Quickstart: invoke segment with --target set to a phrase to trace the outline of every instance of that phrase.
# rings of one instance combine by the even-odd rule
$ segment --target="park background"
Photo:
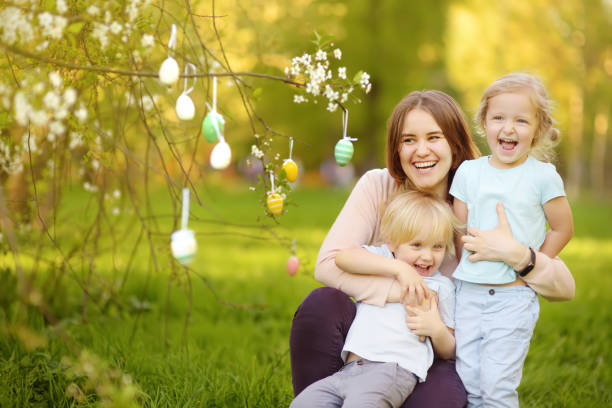
[[[469,119],[474,115],[482,92],[493,79],[517,69],[539,75],[549,92],[562,137],[555,165],[563,177],[574,214],[575,236],[561,254],[576,278],[576,297],[572,302],[552,303],[541,299],[541,313],[525,368],[520,392],[522,407],[610,406],[612,402],[611,335],[612,237],[609,226],[612,206],[612,164],[609,124],[612,98],[612,4],[609,0],[502,2],[471,0],[416,2],[394,1],[186,1],[34,2],[14,0],[1,4],[0,70],[2,165],[0,172],[0,406],[287,406],[292,398],[288,341],[292,315],[304,297],[318,285],[312,276],[317,250],[357,177],[369,168],[384,167],[386,121],[395,104],[412,89],[440,89],[456,97]],[[345,103],[349,113],[348,134],[357,139],[352,164],[342,169],[333,163],[333,146],[342,136],[341,112],[328,112],[327,101],[294,104],[294,95],[304,91],[282,80],[294,57],[316,52],[318,45],[343,51],[339,65],[347,67],[349,79],[363,71],[369,73],[372,91],[355,93],[362,103]],[[182,80],[168,89],[147,73],[156,73],[166,54],[172,23],[179,25],[175,57],[182,68],[187,60],[197,65],[199,73],[218,73],[218,109],[226,117],[225,136],[234,153],[230,167],[219,172],[210,167],[208,158],[213,145],[203,141],[199,125],[211,100],[211,77],[199,77],[192,95],[197,111],[195,120],[183,123],[175,117],[174,102],[183,89]],[[29,107],[53,109],[35,84],[50,82],[50,72],[60,73],[63,86],[77,90],[78,98],[67,118],[49,112],[65,129],[21,120],[17,94],[28,93]],[[171,258],[169,234],[179,228],[181,188],[191,189],[190,227],[196,234],[199,246],[194,262],[185,268]],[[285,195],[285,213],[274,218],[265,206],[269,175],[256,176],[263,168],[274,172],[279,190]],[[289,136],[294,140],[292,155],[300,166],[300,179],[289,185],[279,167],[289,153]],[[34,16],[45,11],[67,19],[59,36]],[[8,17],[21,13],[38,25],[31,37]],[[296,276],[288,276],[285,265],[292,253],[301,260]],[[473,135],[484,154],[489,150],[474,125]],[[225,76],[229,72],[256,73],[261,76]],[[76,108],[88,111],[86,119],[80,120]],[[103,47],[101,31],[112,38]],[[131,35],[123,40],[129,22]]]

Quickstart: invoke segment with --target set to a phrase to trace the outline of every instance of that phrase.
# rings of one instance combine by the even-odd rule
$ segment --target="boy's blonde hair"
[[[495,96],[504,93],[523,90],[529,91],[532,103],[536,113],[537,124],[531,148],[530,154],[540,160],[550,162],[554,161],[555,157],[555,153],[554,148],[558,142],[560,131],[553,126],[554,121],[551,115],[550,108],[552,101],[549,100],[547,92],[542,82],[535,76],[524,73],[512,73],[503,76],[494,81],[485,91],[482,97],[478,111],[475,117],[476,122],[484,129],[490,99]]]
[[[380,227],[383,240],[394,246],[410,241],[425,229],[429,229],[428,237],[425,243],[443,243],[447,251],[453,251],[453,243],[454,231],[458,229],[460,224],[448,204],[429,193],[418,191],[403,191],[392,196],[384,209]]]

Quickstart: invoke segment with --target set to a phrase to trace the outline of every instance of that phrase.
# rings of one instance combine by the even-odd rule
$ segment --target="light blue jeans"
[[[538,295],[528,286],[490,286],[455,280],[456,290],[455,328],[456,346],[456,369],[468,393],[468,407],[519,407],[517,388],[520,383],[523,365],[528,351],[530,341],[539,313]]]
[[[347,364],[337,372],[312,384],[303,390],[291,403],[290,408],[342,407],[346,408],[353,407],[357,408],[372,407],[400,407],[411,393],[416,385],[417,379],[415,375],[409,371],[402,368],[396,363],[375,362],[364,359],[359,359]]]

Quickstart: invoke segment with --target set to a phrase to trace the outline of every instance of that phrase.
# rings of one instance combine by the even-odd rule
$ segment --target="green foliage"
[[[284,268],[290,250],[281,251],[271,240],[243,237],[234,227],[205,224],[198,205],[194,207],[194,229],[204,232],[198,235],[198,255],[189,273],[194,293],[187,334],[184,338],[188,291],[184,271],[169,277],[165,274],[152,274],[148,269],[150,255],[145,251],[139,253],[129,280],[121,291],[116,292],[114,305],[107,309],[91,308],[88,325],[80,323],[79,290],[63,295],[66,304],[59,326],[81,347],[87,349],[95,366],[110,372],[117,370],[129,376],[137,390],[137,402],[146,407],[182,406],[187,407],[286,407],[292,399],[288,339],[292,316],[303,298],[318,285],[312,278],[313,263],[325,234],[349,193],[343,190],[301,188],[295,192],[297,205],[284,215],[283,226],[272,227],[278,233],[285,231],[297,237],[301,269],[297,276],[289,278]],[[541,313],[526,363],[519,393],[522,407],[577,407],[581,406],[606,407],[612,402],[611,390],[612,371],[607,363],[612,357],[608,338],[612,320],[612,277],[607,273],[612,267],[612,234],[601,220],[608,216],[610,202],[572,202],[577,231],[575,237],[561,255],[574,274],[577,286],[576,298],[572,302],[551,303],[541,299]],[[41,319],[30,319],[31,326],[49,337],[48,346],[27,351],[15,337],[0,335],[0,405],[8,407],[39,403],[43,406],[93,406],[101,402],[100,396],[87,386],[88,378],[69,369],[80,361]],[[244,188],[210,186],[203,196],[209,211],[217,211],[220,219],[230,219],[237,224],[250,221],[257,211],[249,203],[258,199]],[[81,195],[71,192],[68,209],[75,215],[83,203]],[[98,272],[110,283],[116,274],[111,263],[106,263]],[[72,395],[78,395],[76,385],[86,398],[81,404]],[[168,211],[163,205],[157,205],[155,212]],[[121,250],[129,253],[130,245],[123,245]],[[156,203],[164,201],[159,193]]]

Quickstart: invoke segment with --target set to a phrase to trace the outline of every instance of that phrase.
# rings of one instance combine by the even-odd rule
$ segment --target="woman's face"
[[[446,199],[448,188],[448,176],[452,163],[452,152],[449,144],[437,123],[431,114],[421,109],[413,109],[406,114],[398,148],[400,161],[404,172],[413,185],[419,189],[433,193],[442,198]]]

